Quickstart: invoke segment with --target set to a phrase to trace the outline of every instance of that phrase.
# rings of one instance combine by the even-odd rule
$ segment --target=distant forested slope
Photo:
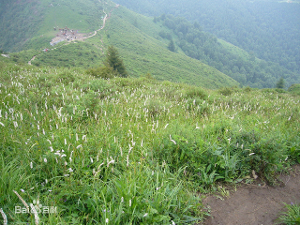
[[[164,13],[182,16],[193,22],[197,21],[205,31],[210,32],[223,39],[245,50],[254,54],[259,58],[278,63],[286,68],[299,74],[300,68],[300,4],[296,3],[279,3],[275,1],[251,1],[229,0],[200,0],[186,0],[184,1],[178,0],[115,0],[119,3],[138,12],[153,16],[159,16]]]
[[[260,88],[274,87],[276,83],[281,77],[285,78],[288,85],[299,82],[300,80],[296,75],[296,73],[285,68],[276,63],[271,62],[267,62],[258,58],[251,54],[227,42],[217,38],[213,35],[207,32],[203,31],[198,22],[192,23],[181,17],[175,17],[171,15],[166,15],[164,14],[159,17],[155,17],[154,21],[170,29],[169,33],[163,30],[159,33],[161,37],[170,41],[168,48],[171,50],[176,51],[175,42],[182,51],[187,55],[215,68],[236,80],[243,85]],[[176,36],[176,41],[172,41],[175,34]]]

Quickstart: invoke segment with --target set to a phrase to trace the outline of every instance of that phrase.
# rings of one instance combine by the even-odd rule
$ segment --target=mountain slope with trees
[[[118,7],[110,1],[101,8],[101,13],[108,17],[104,28],[101,16],[93,15],[97,18],[100,17],[100,21],[95,29],[99,32],[91,32],[90,37],[84,41],[62,42],[54,46],[50,46],[51,35],[56,36],[53,27],[56,23],[55,19],[50,23],[49,19],[43,20],[40,24],[49,24],[40,28],[39,32],[45,31],[44,39],[40,39],[40,35],[32,38],[32,43],[39,43],[34,46],[26,45],[25,47],[30,49],[20,52],[10,54],[13,61],[17,63],[25,63],[30,62],[34,66],[69,67],[68,68],[76,67],[84,69],[99,67],[104,63],[106,51],[112,45],[116,47],[130,76],[137,77],[149,73],[158,80],[168,80],[176,82],[182,82],[210,88],[218,88],[224,86],[234,86],[239,85],[239,83],[217,70],[195,59],[192,59],[181,52],[175,53],[167,49],[168,42],[159,36],[159,32],[163,29],[167,30],[169,28],[162,28],[161,25],[154,23],[153,19],[137,14],[122,7]],[[81,9],[79,7],[82,1],[78,1],[77,8],[72,7],[72,3],[67,11],[79,15],[77,19],[73,21],[73,26],[80,22]],[[56,13],[52,9],[47,13],[47,18],[55,18]],[[92,26],[85,26],[81,29],[92,29]],[[57,4],[52,7],[63,7]],[[95,3],[91,0],[89,4]],[[39,39],[41,42],[34,42]],[[87,16],[83,12],[83,16]]]
[[[192,24],[182,17],[175,17],[171,15],[167,15],[163,14],[162,16],[153,18],[155,22],[164,25],[172,31],[166,32],[162,30],[159,34],[161,37],[170,41],[168,48],[175,51],[174,42],[172,36],[176,35],[176,41],[179,48],[186,54],[191,57],[199,60],[221,71],[244,85],[261,88],[274,87],[276,81],[283,77],[284,77],[288,85],[295,83],[300,82],[300,77],[297,77],[295,72],[293,72],[279,65],[279,64],[262,60],[247,52],[227,42],[217,38],[207,32],[204,32],[198,22]]]
[[[176,0],[143,0],[139,1],[129,0],[117,0],[115,1],[135,11],[148,15],[157,17],[164,13],[184,17],[193,23],[197,21],[204,30],[209,32],[245,50],[251,54],[268,62],[274,62],[287,69],[289,74],[295,73],[298,79],[300,76],[300,48],[300,13],[300,3],[279,3],[276,1],[259,1],[219,0],[213,1],[205,0],[201,1],[193,0],[182,1]]]

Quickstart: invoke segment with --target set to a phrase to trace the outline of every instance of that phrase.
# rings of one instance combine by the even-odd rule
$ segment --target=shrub
[[[146,104],[146,109],[147,109],[149,114],[151,117],[155,117],[159,115],[161,112],[163,107],[161,102],[155,99],[151,99],[147,105]]]
[[[117,75],[116,71],[112,70],[114,69],[108,66],[103,66],[101,67],[88,69],[86,72],[88,74],[93,76],[97,78],[108,79],[110,79],[116,76],[117,76]]]
[[[203,89],[195,87],[191,88],[189,88],[185,93],[185,98],[196,98],[196,97],[201,99],[205,99],[207,98],[207,94]]]
[[[233,92],[231,88],[225,87],[226,88],[221,88],[219,91],[220,94],[226,96],[230,96]]]

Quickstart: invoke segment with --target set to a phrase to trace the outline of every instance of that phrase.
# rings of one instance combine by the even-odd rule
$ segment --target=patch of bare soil
[[[283,183],[279,186],[272,187],[265,185],[260,186],[252,184],[242,184],[235,192],[231,192],[229,197],[223,200],[214,196],[208,196],[203,203],[211,208],[211,216],[204,221],[203,225],[271,225],[277,223],[276,219],[280,216],[280,212],[285,211],[284,203],[288,204],[293,203],[297,204],[300,203],[300,165],[296,165],[289,175],[281,175],[280,179]]]

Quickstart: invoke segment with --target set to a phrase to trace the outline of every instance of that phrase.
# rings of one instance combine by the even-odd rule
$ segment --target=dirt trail
[[[31,63],[36,57],[37,56],[33,56],[33,57],[28,63],[29,65],[33,65]]]
[[[7,54],[1,54],[1,56],[8,58],[9,58],[9,55]]]
[[[229,197],[224,200],[211,196],[207,197],[203,203],[211,208],[211,216],[202,224],[207,225],[270,225],[275,224],[277,219],[281,212],[285,210],[284,203],[291,204],[291,203],[300,204],[300,165],[296,165],[290,175],[285,175],[280,177],[282,184],[281,186],[275,187],[252,185],[248,185],[244,184],[240,187],[238,187],[236,192],[232,192]]]

